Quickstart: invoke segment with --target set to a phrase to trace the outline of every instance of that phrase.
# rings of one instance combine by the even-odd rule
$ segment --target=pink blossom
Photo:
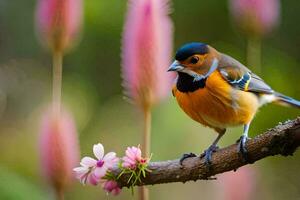
[[[102,186],[104,190],[108,193],[110,193],[115,196],[119,194],[121,192],[121,188],[118,185],[116,181],[108,180],[109,181],[105,181]]]
[[[82,0],[38,0],[37,10],[36,15],[37,29],[40,35],[42,40],[53,50],[62,51],[70,47],[73,42],[74,44],[74,39],[77,38],[79,32],[81,27],[82,21]]]
[[[172,42],[172,24],[168,14],[170,10],[168,0],[129,0],[128,7],[128,11],[124,28],[122,44],[122,59],[123,73],[125,92],[129,97],[142,107],[150,106],[163,98],[169,94],[173,76],[167,73],[166,72],[171,60]]]
[[[76,177],[79,179],[82,184],[86,184],[87,182],[93,185],[97,185],[100,181],[106,174],[108,170],[112,169],[118,162],[119,159],[116,157],[116,153],[114,152],[110,152],[105,155],[104,154],[104,149],[103,145],[99,143],[93,146],[93,152],[95,156],[98,159],[96,159],[89,157],[83,157],[80,163],[81,166],[73,169],[76,173]]]
[[[142,150],[138,147],[137,147],[131,146],[133,147],[128,147],[125,153],[125,155],[122,159],[123,161],[122,166],[125,168],[135,169],[139,164],[145,164],[147,163],[147,159],[142,158],[141,151]]]
[[[240,26],[243,30],[249,34],[260,35],[266,34],[266,33],[270,32],[275,25],[278,24],[279,18],[280,8],[280,4],[279,0],[230,0],[230,6],[231,12],[235,20]]]
[[[218,199],[229,200],[248,200],[255,199],[255,196],[252,195],[255,194],[256,176],[257,176],[256,172],[253,167],[246,166],[241,168],[239,168],[236,172],[230,171],[232,172],[227,172],[218,176],[217,182],[219,187],[218,191],[220,192],[220,198]]]
[[[278,23],[279,19],[280,8],[280,4],[279,0],[230,0],[230,6],[231,12],[235,20],[242,29],[244,31],[249,34],[259,35],[263,35],[271,31],[274,26]]]
[[[72,118],[70,114],[66,112],[62,112],[60,117],[54,115],[49,111],[45,113],[42,121],[39,142],[39,147],[42,170],[50,182],[55,188],[57,190],[63,190],[67,184],[71,181],[72,177],[72,173],[71,169],[75,166],[79,159],[79,149],[76,130],[75,125]]]
[[[81,161],[80,163],[81,167],[77,167],[72,170],[76,173],[76,178],[78,178],[82,184],[90,183],[92,185],[96,185],[100,182],[100,178],[96,177],[94,173],[94,170],[96,166],[95,160],[89,157],[84,157]]]

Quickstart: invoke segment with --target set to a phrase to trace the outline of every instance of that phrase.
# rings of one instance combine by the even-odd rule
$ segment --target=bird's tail
[[[285,106],[292,106],[300,109],[300,101],[296,100],[292,98],[276,92],[275,95],[276,99],[275,99],[274,103]]]

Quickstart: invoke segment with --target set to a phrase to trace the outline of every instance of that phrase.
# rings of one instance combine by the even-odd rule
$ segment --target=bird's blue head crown
[[[181,61],[182,61],[195,54],[207,54],[208,52],[208,48],[207,44],[196,42],[191,42],[193,43],[188,43],[179,48],[176,53],[175,58],[176,60]]]

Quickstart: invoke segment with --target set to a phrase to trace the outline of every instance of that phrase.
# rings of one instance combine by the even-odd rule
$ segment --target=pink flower
[[[256,176],[257,176],[256,172],[253,167],[252,167],[247,166],[239,168],[236,172],[230,171],[232,172],[227,172],[218,176],[217,182],[219,187],[218,191],[220,192],[220,197],[217,199],[230,200],[248,200],[255,199],[255,196],[252,194],[255,194]]]
[[[280,8],[280,4],[279,0],[230,0],[230,6],[231,12],[235,20],[242,29],[244,31],[249,34],[261,36],[271,31],[274,26],[278,23],[279,19]]]
[[[96,177],[94,173],[95,168],[96,166],[94,161],[95,160],[89,157],[84,157],[81,161],[80,163],[81,167],[77,167],[72,170],[76,173],[76,178],[78,178],[82,184],[86,184],[87,182],[91,184],[92,185],[96,185],[100,182],[100,178]]]
[[[133,147],[128,147],[125,153],[126,154],[123,158],[122,160],[123,160],[122,166],[125,168],[136,169],[136,167],[140,164],[147,164],[147,159],[142,158],[141,151],[142,150],[138,147],[131,146]]]
[[[53,50],[58,51],[62,51],[70,47],[74,43],[74,39],[77,38],[79,32],[81,28],[82,20],[82,0],[39,0],[38,2],[36,15],[37,29],[40,35],[42,40]]]
[[[73,169],[76,173],[76,177],[79,179],[82,184],[86,184],[86,182],[87,182],[93,185],[97,185],[100,181],[106,174],[108,170],[112,169],[118,162],[119,160],[116,156],[116,152],[110,152],[105,155],[104,154],[104,149],[103,145],[99,143],[93,146],[93,152],[95,156],[98,159],[96,159],[89,157],[83,157],[80,163],[81,166]]]
[[[75,125],[71,116],[71,115],[66,112],[62,112],[60,117],[52,114],[51,110],[46,113],[42,120],[39,145],[40,157],[42,170],[50,182],[57,191],[62,191],[68,184],[71,180],[73,175],[71,169],[75,166],[79,159],[79,149],[76,130]]]
[[[105,181],[102,186],[104,190],[108,193],[110,193],[115,196],[119,194],[121,192],[121,188],[118,185],[116,181],[108,180],[109,181]]]
[[[150,106],[163,98],[169,94],[173,76],[167,73],[167,67],[170,63],[171,59],[172,45],[172,24],[170,18],[168,17],[169,9],[168,0],[129,0],[128,9],[123,35],[122,56],[123,74],[125,93],[138,104],[144,108]]]

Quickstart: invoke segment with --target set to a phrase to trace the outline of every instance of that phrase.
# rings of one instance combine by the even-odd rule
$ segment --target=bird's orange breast
[[[210,127],[215,128],[225,128],[229,126],[233,126],[242,124],[246,124],[251,121],[255,114],[259,106],[257,98],[254,94],[247,92],[242,91],[234,88],[226,82],[218,71],[215,71],[207,78],[206,83],[204,88],[200,88],[195,91],[191,92],[180,92],[174,85],[173,89],[173,93],[178,103],[183,110],[193,119],[198,122]]]

